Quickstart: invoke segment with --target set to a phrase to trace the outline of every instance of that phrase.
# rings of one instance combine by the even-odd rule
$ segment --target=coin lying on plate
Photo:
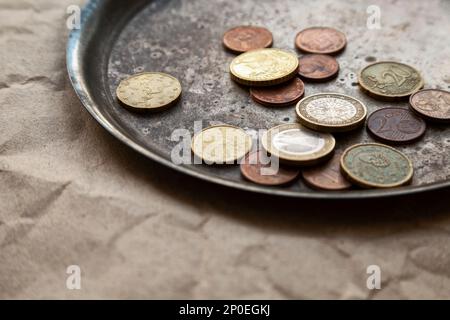
[[[271,47],[273,43],[273,37],[271,32],[265,28],[261,27],[251,26],[240,26],[229,30],[224,34],[223,41],[224,46],[229,50],[233,52],[240,53],[246,52],[252,50]]]
[[[120,83],[116,91],[118,99],[128,108],[134,111],[160,111],[177,103],[181,96],[182,90],[180,82],[174,77],[165,73],[153,72],[148,72],[144,73],[141,73],[131,76]]]
[[[367,122],[367,129],[374,137],[386,143],[399,144],[409,143],[417,140],[423,136],[426,130],[426,122],[414,114],[414,113],[407,109],[396,107],[388,107],[377,110],[370,115]]]
[[[422,90],[414,94],[410,97],[410,105],[413,110],[421,116],[428,120],[432,121],[443,122],[450,122],[450,92],[442,90],[434,89],[425,89],[427,90]]]
[[[253,88],[250,90],[250,94],[254,101],[265,106],[274,107],[279,107],[288,106],[297,103],[303,96],[305,91],[305,87],[303,82],[299,78],[295,78],[287,82],[276,86],[259,88]]]
[[[414,171],[411,161],[401,152],[391,147],[385,145],[373,143],[355,145],[347,149],[344,153],[341,159],[341,169],[346,178],[355,184],[367,188],[387,188],[398,187],[409,183],[412,179]]]
[[[309,186],[313,187],[313,188],[331,191],[336,191],[345,190],[351,188],[352,184],[347,180],[343,176],[340,169],[340,165],[341,153],[336,153],[331,160],[321,166],[308,168],[302,171],[303,178]]]
[[[302,51],[309,53],[326,54],[335,54],[341,51],[345,48],[347,43],[346,36],[342,32],[332,28],[326,27],[313,27],[304,30],[297,34],[295,42],[297,48]]]
[[[300,172],[297,168],[291,167],[280,167],[278,162],[274,165],[275,162],[271,161],[271,158],[267,156],[266,151],[261,150],[249,153],[241,164],[241,174],[247,179],[257,184],[271,186],[284,185],[289,183],[296,179],[299,176]]]
[[[299,74],[304,80],[315,81],[326,81],[331,79],[337,76],[339,72],[339,64],[335,58],[331,56],[327,55],[315,54],[309,54],[311,55],[306,55],[300,58],[299,63]]]
[[[261,139],[261,143],[264,149],[273,156],[279,158],[281,162],[294,165],[314,165],[326,159],[331,156],[336,144],[334,137],[331,134],[312,131],[300,125],[301,124],[284,124],[273,128],[264,133]]]
[[[362,69],[359,75],[359,83],[361,88],[370,95],[376,98],[387,100],[391,100],[400,99],[408,97],[422,88],[424,84],[421,74],[414,68],[408,65],[402,63],[390,61],[381,61],[369,65]]]
[[[364,124],[367,114],[367,108],[362,102],[352,97],[346,95],[335,93],[321,93],[306,97],[299,102],[296,107],[296,112],[298,116],[300,123],[311,129],[324,132],[346,132],[357,128]]]
[[[193,153],[207,164],[233,164],[244,157],[252,148],[253,141],[251,137],[243,130],[237,127],[229,125],[217,125],[206,128],[194,136],[191,147]]]
[[[230,66],[230,71],[232,79],[243,85],[252,86],[270,86],[279,84],[287,81],[295,77],[298,69],[298,57],[293,53],[279,49],[269,48],[249,51],[238,56],[233,60]]]

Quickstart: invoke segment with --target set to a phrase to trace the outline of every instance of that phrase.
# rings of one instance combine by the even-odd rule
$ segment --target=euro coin
[[[428,89],[426,90],[422,90],[412,95],[410,99],[410,105],[413,111],[426,119],[431,121],[444,122],[450,122],[450,92],[442,90],[434,89]]]
[[[296,38],[295,43],[298,49],[304,52],[310,53],[323,54],[335,54],[341,51],[345,48],[347,43],[346,36],[341,32],[335,29],[327,27],[313,27],[304,30],[297,34]]]
[[[250,90],[250,94],[254,101],[265,106],[272,107],[280,107],[292,105],[296,103],[303,97],[305,89],[304,83],[298,78],[295,78],[285,83],[276,86],[259,88],[253,88]]]
[[[229,50],[236,53],[243,53],[248,51],[253,50],[271,47],[273,42],[273,37],[271,32],[265,28],[261,27],[251,26],[240,26],[229,30],[224,34],[223,41],[224,46]]]
[[[299,74],[304,80],[317,82],[322,81],[326,81],[331,79],[337,76],[339,72],[339,64],[335,58],[331,56],[327,55],[313,54],[309,54],[311,55],[306,55],[300,58],[299,63]]]

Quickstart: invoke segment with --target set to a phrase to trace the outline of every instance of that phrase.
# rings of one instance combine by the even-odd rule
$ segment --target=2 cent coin
[[[450,92],[442,90],[434,89],[425,89],[427,90],[422,90],[412,95],[410,99],[410,105],[413,110],[421,116],[427,119],[432,121],[445,122],[450,122]]]
[[[251,26],[240,26],[229,30],[224,34],[223,41],[224,46],[229,50],[236,53],[243,53],[252,50],[266,48],[271,47],[273,43],[273,37],[271,32],[265,28],[261,27]]]
[[[278,162],[276,167],[269,156],[265,152],[261,150],[259,151],[251,152],[245,157],[245,161],[241,162],[241,174],[247,179],[257,184],[271,186],[284,185],[290,183],[298,177],[300,172],[298,169],[291,167],[280,167]]]
[[[326,27],[312,27],[304,30],[297,34],[295,42],[297,48],[302,51],[307,53],[328,54],[335,54],[341,51],[345,48],[347,43],[346,36],[342,32],[332,28]]]
[[[315,81],[326,81],[331,79],[337,76],[339,72],[339,64],[335,58],[331,56],[327,55],[313,54],[309,54],[311,55],[306,55],[300,58],[299,63],[299,74],[304,80]]]
[[[281,107],[291,105],[297,103],[303,96],[305,91],[305,87],[304,82],[297,78],[295,78],[286,83],[271,87],[259,88],[253,88],[249,91],[253,100],[260,104],[271,107]]]
[[[410,111],[411,110],[395,107],[390,107],[386,108],[380,109],[371,114],[368,119],[367,126],[368,131],[376,138],[386,143],[401,144],[415,141],[423,136],[426,130],[426,122]]]

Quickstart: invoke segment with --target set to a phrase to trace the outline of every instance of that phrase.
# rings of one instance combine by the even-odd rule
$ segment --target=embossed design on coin
[[[233,164],[238,160],[244,157],[252,148],[252,138],[248,135],[240,128],[228,125],[219,125],[209,127],[194,136],[191,147],[194,154],[201,159],[207,164]]]
[[[148,72],[134,75],[122,81],[117,88],[116,93],[119,100],[125,105],[131,109],[137,111],[158,111],[171,106],[177,102],[181,96],[182,90],[180,82],[172,76],[167,74],[155,72]]]
[[[407,109],[399,108],[383,108],[372,113],[368,118],[367,127],[370,133],[377,138],[387,143],[396,143],[396,144],[412,142],[422,137],[426,129],[426,125],[423,120]]]
[[[412,67],[405,64],[396,62],[385,61],[383,62],[377,62],[367,66],[361,70],[359,77],[359,83],[361,88],[376,98],[391,100],[394,99],[398,99],[407,97],[414,93],[423,87],[424,83],[420,73]]]
[[[271,47],[273,43],[273,37],[271,32],[265,28],[261,27],[251,26],[240,26],[229,30],[224,34],[223,41],[224,46],[228,49],[234,52],[239,53],[248,52],[246,51]]]
[[[336,191],[349,189],[353,185],[348,181],[346,180],[342,174],[340,169],[340,165],[341,153],[334,155],[332,159],[323,165],[316,167],[306,169],[302,172],[304,180],[312,187],[314,188],[332,191]]]
[[[401,152],[391,147],[380,144],[371,143],[355,145],[349,148],[345,151],[341,159],[341,169],[346,177],[354,183],[362,187],[373,188],[389,188],[401,186],[411,182],[413,175],[413,167],[410,160]]]
[[[275,86],[271,87],[259,88],[252,88],[250,91],[251,97],[257,102],[263,105],[268,106],[277,106],[279,107],[291,105],[296,103],[303,97],[305,88],[304,84],[299,78],[294,78],[288,82]]]
[[[410,101],[411,108],[416,112],[428,120],[446,122],[450,122],[450,92],[442,90],[434,89],[426,89],[418,92],[411,96]]]
[[[282,161],[293,164],[304,165],[311,165],[317,163],[326,158],[331,154],[335,146],[335,140],[333,136],[329,134],[316,132],[310,130],[298,124],[285,124],[273,128],[266,132],[262,137],[262,145],[265,150],[271,154],[277,157]]]
[[[298,177],[300,173],[298,169],[291,167],[281,167],[277,166],[278,170],[272,167],[271,159],[267,155],[265,151],[260,150],[260,151],[251,152],[245,157],[245,161],[241,163],[241,172],[244,177],[253,182],[258,184],[270,186],[284,185],[290,183]]]
[[[364,104],[360,101],[352,97],[341,94],[333,93],[322,93],[309,96],[303,99],[297,104],[296,111],[300,122],[305,126],[314,130],[329,132],[343,132],[352,130],[357,128],[363,124],[367,115],[367,110]]]
[[[309,28],[302,31],[296,36],[296,45],[299,50],[310,53],[325,54],[334,54],[339,52],[343,50],[347,43],[346,36],[341,32],[335,29],[327,27],[312,27],[314,28]]]
[[[269,86],[279,84],[287,81],[294,77],[298,68],[298,59],[295,54],[283,50],[270,48],[250,51],[240,55],[233,60],[230,66],[231,77],[237,82],[245,85],[254,86]]]
[[[312,54],[301,57],[299,61],[299,74],[303,79],[313,81],[325,81],[333,78],[337,76],[339,71],[339,65],[337,61],[334,57],[327,55],[315,54]]]

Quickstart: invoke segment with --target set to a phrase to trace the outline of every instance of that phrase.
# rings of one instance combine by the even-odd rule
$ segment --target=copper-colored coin
[[[313,81],[324,81],[329,80],[337,76],[339,71],[339,64],[335,58],[328,55],[314,54],[302,56],[299,60],[299,74],[303,79]]]
[[[335,29],[326,27],[312,27],[314,28],[309,28],[302,31],[297,35],[295,43],[298,49],[305,52],[309,53],[326,54],[334,54],[339,52],[343,50],[347,43],[346,36],[341,32]]]
[[[335,154],[331,160],[322,166],[310,168],[303,171],[303,178],[311,187],[319,189],[334,191],[345,190],[350,188],[353,185],[345,179],[341,172],[340,166],[340,162],[341,154]]]
[[[243,53],[252,50],[266,48],[271,47],[273,43],[273,37],[271,32],[265,28],[261,27],[249,26],[240,26],[235,28],[231,29],[224,34],[223,41],[224,46],[228,49],[236,53]]]
[[[303,96],[305,91],[305,87],[303,81],[295,77],[294,79],[286,83],[279,85],[271,87],[259,88],[252,88],[250,91],[251,97],[257,102],[263,105],[268,106],[286,106],[294,104],[298,102]]]
[[[410,111],[411,110],[395,107],[386,108],[380,109],[374,112],[368,117],[367,128],[370,133],[378,139],[386,143],[401,144],[415,141],[424,135],[426,128],[426,122],[420,118]]]
[[[245,161],[241,163],[241,174],[247,179],[255,183],[263,185],[271,186],[284,185],[289,183],[296,179],[299,175],[300,171],[293,167],[283,167],[279,166],[279,163],[271,162],[271,160],[264,151],[261,150],[250,153],[245,157]]]
[[[410,104],[413,110],[425,118],[432,121],[450,122],[450,92],[442,90],[434,89],[425,89],[417,92],[410,97]]]

